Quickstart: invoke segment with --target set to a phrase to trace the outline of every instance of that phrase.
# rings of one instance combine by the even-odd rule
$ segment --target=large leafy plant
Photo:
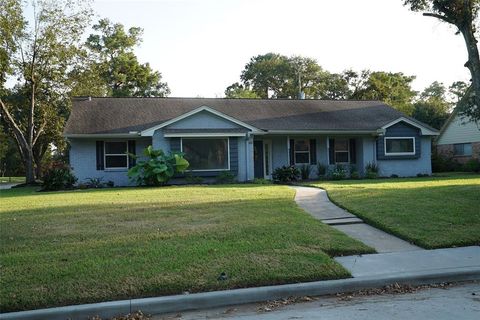
[[[167,155],[161,150],[154,150],[152,146],[148,146],[143,152],[143,153],[147,159],[145,160],[138,161],[136,165],[129,169],[128,174],[129,178],[137,183],[137,185],[157,186],[166,184],[177,172],[183,172],[188,168],[189,164],[187,160],[183,158],[183,153],[177,152],[173,152]],[[129,154],[134,158],[139,159],[136,155]]]

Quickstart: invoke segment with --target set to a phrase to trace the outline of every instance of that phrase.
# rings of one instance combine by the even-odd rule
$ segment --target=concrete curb
[[[438,270],[387,275],[312,282],[282,285],[209,292],[184,295],[179,295],[107,302],[16,312],[0,314],[0,320],[35,320],[39,319],[60,320],[69,319],[73,320],[84,319],[97,315],[103,318],[107,318],[126,314],[139,310],[147,314],[157,314],[170,313],[190,310],[211,308],[249,303],[260,302],[294,296],[318,296],[381,287],[395,283],[401,284],[420,285],[448,282],[454,282],[480,280],[480,267],[471,267],[458,269]]]

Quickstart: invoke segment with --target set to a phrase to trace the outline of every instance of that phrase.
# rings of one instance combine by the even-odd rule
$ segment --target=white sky
[[[214,97],[221,96],[228,85],[237,81],[244,66],[252,56],[269,52],[275,52],[289,56],[294,54],[315,58],[323,68],[332,72],[340,72],[349,68],[356,70],[366,69],[399,72],[417,76],[413,86],[418,91],[437,79],[449,86],[453,81],[470,79],[468,71],[462,64],[468,59],[463,39],[460,35],[455,35],[455,29],[433,18],[424,17],[419,13],[413,13],[403,6],[403,0],[227,0],[146,0],[142,1],[126,0],[95,0],[93,7],[98,17],[106,17],[115,22],[123,23],[126,27],[137,26],[144,29],[143,43],[136,51],[141,62],[149,62],[155,70],[159,70],[172,91],[171,96],[189,96]]]

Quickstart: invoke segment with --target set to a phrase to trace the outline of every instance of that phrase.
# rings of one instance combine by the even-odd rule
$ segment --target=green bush
[[[44,175],[43,179],[42,190],[49,191],[59,190],[72,189],[77,180],[77,179],[73,174],[69,165],[62,162],[53,162],[47,169]]]
[[[128,171],[128,175],[131,180],[135,181],[137,185],[157,186],[166,184],[177,172],[183,172],[188,168],[189,164],[187,160],[183,158],[183,153],[173,152],[167,155],[161,150],[154,150],[152,146],[148,146],[143,153],[149,159],[145,161],[138,161],[137,164]],[[134,158],[138,159],[137,156],[130,154]]]
[[[480,160],[476,159],[469,159],[463,166],[465,171],[470,172],[480,172]]]
[[[327,167],[323,164],[319,162],[317,162],[317,176],[320,178],[325,176],[327,171]]]
[[[447,156],[449,155],[441,155],[436,153],[438,152],[433,152],[432,155],[432,171],[435,172],[444,172],[461,171],[463,170],[462,166],[459,162],[454,159],[453,155]]]
[[[204,180],[204,178],[200,176],[194,176],[192,172],[188,172],[186,173],[185,174],[185,179],[187,183],[192,184],[202,184]]]
[[[234,183],[236,178],[234,174],[233,174],[229,171],[222,171],[216,178],[216,182],[220,184],[225,184]]]
[[[253,184],[257,184],[262,185],[272,184],[272,181],[268,179],[260,178],[255,178],[252,182]]]
[[[369,162],[365,167],[365,177],[368,179],[374,179],[378,177],[379,168],[377,164],[372,162]]]
[[[276,183],[291,183],[297,181],[300,175],[300,170],[294,166],[283,166],[275,169],[272,174],[273,181]]]
[[[338,164],[336,164],[332,171],[330,173],[330,178],[334,180],[339,180],[346,179],[348,175],[348,171],[346,167],[342,165]]]
[[[310,176],[311,170],[311,166],[307,164],[305,164],[300,167],[300,171],[302,180],[308,180]]]

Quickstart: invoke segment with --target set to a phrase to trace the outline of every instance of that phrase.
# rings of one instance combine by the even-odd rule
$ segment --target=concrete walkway
[[[0,190],[3,190],[10,189],[14,186],[18,185],[18,183],[7,183],[3,184],[0,184]]]
[[[344,266],[355,278],[377,276],[400,274],[418,272],[456,271],[469,268],[480,268],[480,246],[464,247],[429,250],[420,250],[405,252],[399,252],[339,257],[334,259]]]
[[[375,249],[378,253],[398,252],[419,250],[423,249],[387,233],[381,230],[375,228],[365,223],[359,218],[334,204],[329,200],[326,191],[319,188],[295,186],[293,187],[296,191],[295,200],[300,207],[322,222],[330,225],[335,228]]]

